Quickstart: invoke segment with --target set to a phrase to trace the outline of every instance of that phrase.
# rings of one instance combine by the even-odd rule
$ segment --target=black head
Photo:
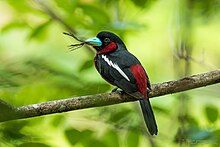
[[[126,50],[126,48],[122,40],[115,34],[111,32],[103,31],[101,32],[99,32],[95,38],[91,38],[85,41],[90,45],[91,45],[96,49],[97,53],[107,53],[112,52],[118,50]]]

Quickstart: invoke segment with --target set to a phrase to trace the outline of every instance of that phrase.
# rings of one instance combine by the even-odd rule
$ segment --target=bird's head
[[[113,33],[105,31],[101,31],[103,32],[99,32],[96,37],[87,39],[85,42],[85,43],[94,47],[97,52],[97,54],[105,54],[118,50],[126,50],[126,48],[123,42],[118,36]]]

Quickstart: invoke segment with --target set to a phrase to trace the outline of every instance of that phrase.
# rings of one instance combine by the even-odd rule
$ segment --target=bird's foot
[[[112,90],[111,92],[116,92],[118,88],[117,87],[113,89]]]
[[[152,91],[152,89],[148,88],[147,87],[147,91],[148,93]]]
[[[112,93],[117,93],[121,95],[125,93],[124,92],[123,90],[118,90],[117,86],[116,88],[112,89]]]

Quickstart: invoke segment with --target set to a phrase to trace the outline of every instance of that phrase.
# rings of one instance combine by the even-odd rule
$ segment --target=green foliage
[[[28,143],[23,143],[17,146],[20,147],[51,147],[47,145],[42,143],[26,142]]]
[[[22,133],[21,134],[21,129],[22,129],[26,126],[28,122],[26,121],[19,121],[17,122],[12,122],[6,123],[1,126],[1,131],[3,135],[2,137],[6,139],[7,140],[16,140],[23,139],[27,137],[28,137],[28,136]]]
[[[127,147],[132,147],[140,145],[139,144],[139,137],[138,132],[135,132],[131,130],[131,132],[130,130],[127,134]]]
[[[110,17],[106,11],[105,10],[105,9],[100,8],[99,5],[95,5],[91,4],[82,3],[77,6],[80,7],[83,11],[83,13],[91,18],[92,20],[91,24],[89,23],[88,25],[92,25],[98,27],[105,25],[108,25],[106,24],[110,23]]]
[[[132,0],[132,2],[136,5],[140,7],[144,7],[149,0]]]
[[[218,108],[214,106],[209,105],[211,106],[206,106],[205,111],[206,116],[208,121],[210,121],[212,123],[216,122],[219,114],[218,113]]]
[[[124,121],[121,119],[123,119],[129,115],[131,111],[131,109],[125,109],[121,110],[117,111],[119,112],[115,112],[111,115],[110,120],[111,122],[115,122],[116,123],[120,121]]]
[[[45,22],[34,28],[34,29],[29,36],[29,38],[34,38],[41,39],[42,40],[47,38],[46,33],[47,35],[47,28],[52,21],[53,20],[49,20]]]
[[[93,66],[93,62],[95,61],[92,60],[86,60],[86,62],[85,60],[79,69],[80,72],[84,71],[92,67]]]
[[[85,130],[81,131],[74,129],[70,128],[72,129],[69,129],[65,130],[65,135],[70,144],[74,145],[81,144],[86,147],[88,147],[92,145],[100,147],[110,146],[108,147],[115,146],[119,146],[119,142],[117,134],[114,132],[109,130],[109,131],[104,134],[102,138],[95,137],[94,131],[90,130]]]
[[[13,22],[13,20],[7,24],[5,25],[1,28],[1,32],[4,32],[2,33],[7,32],[14,29],[19,29],[27,27],[27,25],[24,21],[20,20],[16,20],[18,19],[14,20]]]
[[[86,138],[83,138],[83,136],[86,137],[83,135],[84,134],[79,131],[75,129],[67,129],[69,130],[65,130],[65,135],[69,142],[73,145],[74,145],[78,142],[84,139]]]
[[[119,137],[117,132],[113,130],[109,129],[110,130],[107,130],[103,136],[103,142],[105,142],[108,147],[113,147],[111,146],[118,147],[120,146],[119,141]]]
[[[72,30],[80,39],[94,36],[101,30],[108,30],[113,31],[119,35],[133,54],[137,56],[147,70],[152,83],[161,82],[176,78],[177,73],[182,76],[188,72],[183,73],[188,67],[194,74],[209,70],[219,66],[220,47],[219,40],[219,11],[220,4],[218,0],[195,1],[186,1],[152,0],[130,0],[126,1],[120,0],[115,1],[109,0],[69,0],[63,1],[59,0],[49,1],[8,0],[0,2],[0,92],[0,98],[15,106],[19,106],[77,96],[109,92],[112,87],[100,78],[93,65],[94,52],[84,47],[69,53],[67,46],[76,41],[61,34]],[[148,141],[153,145],[162,143],[172,147],[178,144],[189,143],[193,146],[204,144],[211,145],[220,144],[219,115],[219,85],[189,93],[183,94],[184,99],[177,99],[178,95],[167,96],[153,100],[153,106],[159,129],[159,135],[150,139],[146,135],[146,128],[137,103],[130,103],[90,109],[66,113],[2,123],[0,125],[0,146],[18,147],[35,146],[45,147],[50,146],[79,146],[114,147],[126,146],[130,147],[137,146],[149,146]],[[187,63],[180,55],[187,55],[189,46],[193,57],[187,56]],[[180,47],[177,54],[173,46],[172,41]],[[172,36],[178,27],[177,34]],[[180,31],[184,33],[181,37]],[[176,64],[177,60],[181,64]]]

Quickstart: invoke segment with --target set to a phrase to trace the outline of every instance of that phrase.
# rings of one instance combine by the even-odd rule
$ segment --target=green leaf
[[[129,132],[128,130],[127,137],[127,147],[133,147],[138,146],[139,142],[139,137],[138,133],[135,132],[131,130]]]
[[[117,122],[124,118],[128,115],[129,115],[129,114],[131,111],[131,109],[123,109],[118,112],[113,112],[115,113],[111,115],[110,120],[112,122]]]
[[[44,38],[46,36],[46,32],[45,32],[47,27],[48,27],[51,22],[51,20],[49,20],[41,24],[35,28],[34,29],[29,36],[29,39],[35,38],[40,39]]]
[[[220,142],[220,130],[215,130],[213,133],[214,137],[219,144]]]
[[[83,3],[78,6],[81,8],[82,8],[83,12],[87,15],[91,17],[93,21],[93,24],[102,24],[100,25],[108,24],[110,21],[110,16],[106,13],[105,9],[101,8],[99,7],[101,6],[90,4],[85,4]]]
[[[192,125],[198,126],[198,122],[193,116],[187,115],[187,117],[186,118],[188,122]]]
[[[7,139],[8,140],[19,140],[23,139],[27,137],[25,133],[24,135],[21,131],[23,127],[24,128],[28,123],[27,121],[11,121],[13,122],[8,122],[2,125],[4,127],[0,132],[4,135],[0,137]]]
[[[102,83],[98,82],[100,83],[93,82],[89,83],[87,82],[84,89],[81,88],[80,90],[82,91],[78,91],[78,94],[93,94],[102,93],[108,91],[110,89],[110,85],[106,83]]]
[[[218,110],[215,106],[209,105],[211,106],[206,106],[205,111],[208,122],[209,121],[213,123],[217,120],[218,116]]]
[[[17,146],[18,147],[51,147],[45,144],[41,143],[27,142],[29,143],[24,143]]]
[[[131,0],[136,6],[140,7],[144,7],[149,0]]]
[[[69,14],[69,12],[73,12],[73,11],[76,7],[78,3],[79,0],[66,0],[65,2],[60,0],[55,0],[54,2],[56,3],[58,7],[59,7],[65,11],[67,11]]]
[[[65,119],[64,115],[56,115],[51,124],[55,127],[57,127],[62,124],[64,124],[62,123],[66,120]]]
[[[88,141],[84,142],[83,141],[83,146],[86,147],[92,147],[90,146],[95,147],[107,147],[107,144],[106,146],[105,142],[102,141],[95,138],[90,138]]]
[[[66,129],[68,130],[64,130],[66,131],[64,132],[67,139],[72,145],[76,145],[74,144],[78,143],[82,138],[83,140],[81,132],[75,129]]]
[[[92,136],[93,132],[94,131],[90,130],[86,129],[87,130],[84,130],[80,133],[82,133],[82,137],[85,139],[90,138]]]
[[[162,113],[168,115],[169,115],[170,111],[166,108],[162,106],[153,106],[153,108],[154,110],[160,112],[158,113]]]
[[[23,28],[27,27],[27,24],[24,22],[20,20],[14,20],[6,24],[2,27],[1,32],[5,32],[9,31],[13,29]]]
[[[80,73],[81,72],[90,68],[93,67],[93,60],[88,60],[84,62],[79,69]]]
[[[105,137],[103,139],[106,144],[110,147],[119,147],[119,140],[117,132],[110,129],[103,135]]]
[[[79,142],[86,142],[91,139],[91,137],[93,133],[93,132],[94,131],[88,130],[79,131],[73,128],[65,130],[65,132],[64,132],[66,137],[71,144],[74,145],[78,143]]]
[[[15,14],[19,13],[23,14],[24,13],[29,13],[33,12],[34,8],[33,10],[32,8],[29,1],[22,0],[18,1],[11,0],[7,0],[8,4],[10,4],[10,6],[14,8],[14,11],[15,9],[17,13]]]

